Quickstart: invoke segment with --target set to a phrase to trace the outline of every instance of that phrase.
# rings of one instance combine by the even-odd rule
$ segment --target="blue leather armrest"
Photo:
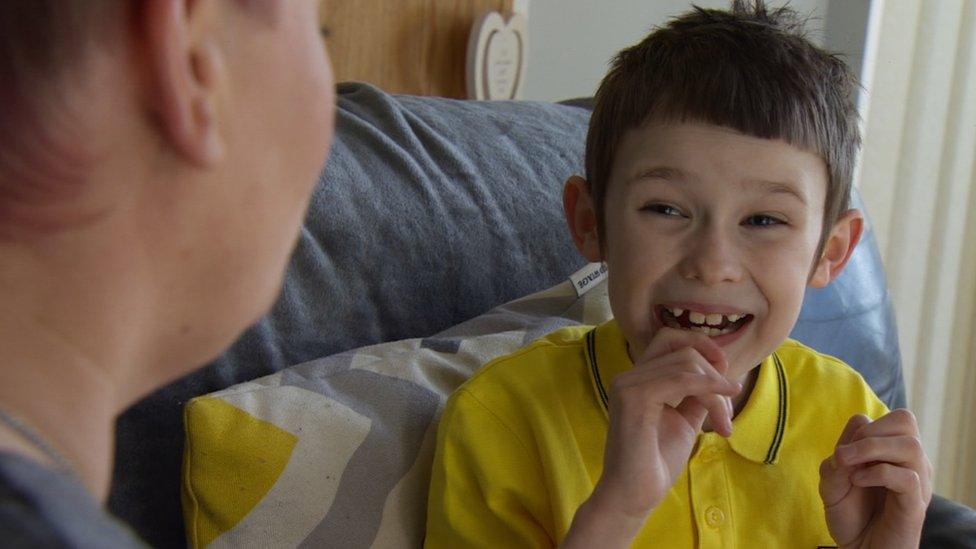
[[[798,322],[790,336],[818,350],[839,358],[859,371],[875,392],[891,408],[905,407],[906,401],[894,314],[873,230],[868,222],[861,240],[848,264],[840,276],[824,289],[808,289]],[[855,194],[853,206],[863,209],[860,199]]]

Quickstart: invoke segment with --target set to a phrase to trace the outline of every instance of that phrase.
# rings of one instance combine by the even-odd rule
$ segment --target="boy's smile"
[[[722,346],[736,339],[746,325],[753,320],[753,315],[744,312],[693,304],[682,303],[675,305],[662,305],[657,308],[657,316],[661,325],[672,328],[690,330],[706,334]]]
[[[609,267],[609,301],[635,361],[658,331],[665,328],[703,332],[724,348],[729,364],[728,378],[739,380],[781,344],[795,325],[807,285],[824,286],[832,276],[831,260],[814,261],[820,240],[828,178],[827,164],[817,155],[777,140],[757,138],[713,125],[685,123],[665,124],[651,123],[625,133],[616,152],[604,203],[604,247],[584,239],[580,247],[590,260],[605,260]],[[831,256],[846,246],[835,242],[833,230],[823,254]],[[592,204],[583,190],[580,202]],[[847,216],[837,226],[851,221]]]

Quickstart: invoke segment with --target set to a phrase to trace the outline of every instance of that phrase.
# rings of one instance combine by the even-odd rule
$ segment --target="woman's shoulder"
[[[105,512],[84,488],[70,476],[47,468],[31,460],[12,453],[0,451],[0,539],[6,547],[97,547],[142,548],[146,547],[131,530]]]

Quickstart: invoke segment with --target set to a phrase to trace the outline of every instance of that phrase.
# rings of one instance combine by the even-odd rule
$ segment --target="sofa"
[[[155,547],[173,547],[200,546],[229,533],[222,530],[197,539],[197,523],[236,525],[240,517],[208,517],[202,494],[227,494],[228,485],[210,486],[226,476],[259,492],[243,504],[242,517],[263,506],[274,511],[275,523],[234,534],[225,545],[273,546],[285,538],[318,547],[417,546],[422,538],[424,464],[443,398],[484,359],[566,324],[594,322],[606,317],[605,288],[580,295],[566,277],[587,267],[569,238],[561,208],[562,183],[571,173],[582,173],[582,155],[589,112],[586,100],[555,104],[532,102],[474,102],[437,98],[389,95],[365,83],[339,84],[336,137],[328,164],[319,180],[277,304],[220,358],[138,402],[118,419],[116,463],[109,507]],[[228,464],[242,453],[234,433],[265,436],[230,420],[210,421],[243,410],[249,425],[267,428],[259,413],[279,414],[275,399],[286,387],[315,392],[358,412],[347,417],[316,404],[301,404],[301,418],[321,417],[318,452],[335,452],[328,434],[340,417],[355,424],[354,414],[377,420],[360,400],[377,400],[400,423],[404,416],[413,427],[396,431],[390,440],[367,437],[347,450],[391,457],[357,473],[347,468],[313,473],[347,491],[316,503],[316,509],[288,509],[288,493],[268,502],[277,478],[258,486],[259,468],[244,474]],[[869,228],[844,274],[825,289],[808,291],[793,337],[855,366],[889,407],[905,406],[905,397],[894,319],[878,252]],[[976,547],[976,511],[936,495],[926,516],[923,547]],[[200,434],[184,433],[184,418],[231,455],[201,470]],[[331,521],[326,529],[279,537],[298,522],[277,523],[280,517],[311,513],[302,523]],[[342,377],[356,361],[370,364],[375,391]],[[295,449],[311,438],[280,428],[283,443]],[[367,496],[382,503],[376,521],[365,521]],[[396,369],[410,370],[406,385]],[[184,522],[185,506],[192,508],[191,521]],[[295,459],[285,454],[282,469]],[[413,393],[413,384],[430,390]]]

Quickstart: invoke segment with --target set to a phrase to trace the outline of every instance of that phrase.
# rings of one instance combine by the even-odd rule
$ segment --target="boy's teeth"
[[[720,326],[724,323],[732,324],[748,316],[744,314],[729,314],[725,315],[717,313],[711,313],[707,314],[696,311],[688,310],[688,320],[691,325],[687,329],[711,335],[719,335],[733,331],[732,327],[728,326],[724,329],[719,329],[714,327]],[[685,309],[675,308],[666,308],[676,320],[680,317],[687,311]]]
[[[718,313],[711,313],[707,314],[696,311],[679,308],[674,308],[668,307],[667,309],[675,319],[681,317],[687,310],[688,314],[688,322],[693,325],[687,328],[693,331],[697,331],[709,335],[720,335],[734,331],[730,325],[724,329],[713,328],[721,325],[726,322],[730,324],[735,323],[746,316],[745,314],[729,314],[725,315]]]
[[[714,336],[723,335],[735,331],[731,328],[727,328],[723,329],[712,328],[705,326],[693,326],[688,330],[702,333],[709,336]]]
[[[717,336],[727,334],[732,332],[735,330],[732,328],[728,328],[722,329],[712,328],[705,326],[694,326],[688,329],[691,331],[702,333],[709,336]]]

